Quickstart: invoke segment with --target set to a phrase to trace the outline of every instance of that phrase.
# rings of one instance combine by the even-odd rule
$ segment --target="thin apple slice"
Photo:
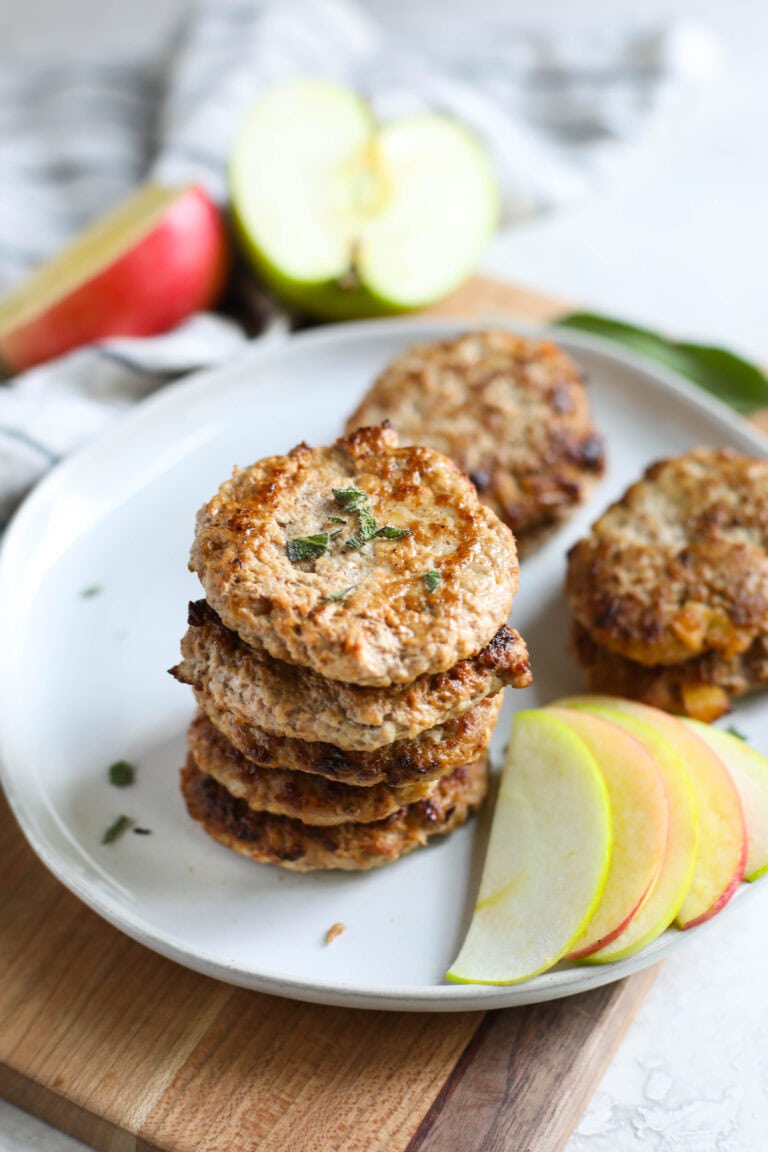
[[[449,117],[426,113],[377,126],[367,105],[348,89],[325,81],[307,80],[279,86],[257,102],[237,138],[230,165],[230,185],[234,220],[245,254],[265,281],[288,302],[323,319],[343,319],[400,312],[423,306],[446,294],[471,272],[495,226],[499,208],[498,188],[489,159],[473,135]]]
[[[547,709],[566,722],[585,744],[596,760],[607,787],[614,831],[613,853],[605,887],[593,916],[568,954],[567,959],[580,959],[610,944],[626,929],[649,895],[660,871],[666,850],[669,821],[667,798],[661,776],[652,756],[636,738],[617,725],[598,716],[573,710]]]
[[[557,716],[540,710],[518,713],[514,723],[497,803],[477,902],[468,934],[446,978],[458,982],[506,984],[522,981],[552,966],[568,951],[594,913],[606,882],[613,838],[608,792],[594,757],[572,728]]]
[[[725,766],[739,793],[746,823],[747,841],[747,852],[744,870],[744,880],[753,881],[768,871],[768,759],[736,736],[697,721],[686,719],[681,721],[713,750]]]
[[[679,912],[691,885],[695,865],[698,834],[698,816],[695,796],[690,779],[682,762],[676,752],[654,727],[616,707],[613,697],[609,708],[591,702],[594,698],[586,696],[569,698],[557,702],[559,706],[587,711],[615,723],[637,738],[651,754],[664,784],[669,810],[669,831],[666,854],[659,874],[646,901],[624,931],[610,944],[585,958],[585,963],[603,963],[623,959],[643,948],[670,926]]]
[[[600,707],[615,707],[653,726],[675,751],[685,766],[696,796],[699,824],[697,855],[690,888],[676,919],[678,927],[685,929],[708,920],[724,907],[735,893],[743,877],[747,853],[747,835],[743,811],[738,792],[721,758],[694,732],[679,719],[662,711],[634,701],[609,697],[593,696],[586,698]]]

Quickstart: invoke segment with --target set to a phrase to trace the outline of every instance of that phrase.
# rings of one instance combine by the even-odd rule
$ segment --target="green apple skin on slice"
[[[607,946],[584,958],[584,963],[605,963],[623,959],[642,949],[672,924],[679,912],[690,888],[695,866],[698,836],[698,814],[694,791],[685,767],[671,746],[653,727],[616,707],[613,699],[609,708],[591,704],[589,697],[572,697],[557,702],[558,706],[587,711],[619,725],[639,740],[652,755],[665,787],[669,812],[669,831],[666,852],[659,875],[646,901],[624,931]]]
[[[600,717],[584,712],[552,708],[552,713],[558,716],[572,728],[593,755],[606,783],[611,809],[614,834],[613,854],[605,887],[594,914],[566,958],[572,960],[580,959],[608,945],[624,931],[647,899],[659,874],[666,850],[669,824],[668,804],[662,779],[652,756],[636,738],[617,725]]]
[[[278,87],[258,101],[237,137],[230,164],[230,185],[234,223],[242,249],[263,280],[287,303],[323,319],[348,319],[400,313],[422,307],[446,295],[470,274],[496,225],[499,213],[499,193],[492,167],[481,145],[468,131],[448,117],[427,113],[377,126],[367,105],[349,90],[326,81],[306,80]]]
[[[633,700],[616,699],[610,696],[587,696],[587,700],[600,708],[616,708],[649,724],[670,744],[684,764],[696,796],[696,805],[699,816],[699,841],[690,889],[674,921],[679,928],[692,928],[720,912],[736,892],[743,878],[747,855],[747,831],[739,794],[721,758],[677,717]]]
[[[470,983],[509,984],[525,980],[552,966],[567,953],[594,913],[607,879],[613,839],[608,792],[594,757],[572,728],[558,717],[539,709],[516,715],[494,815],[477,904],[460,953],[447,975],[449,981]]]
[[[724,764],[739,793],[745,818],[747,835],[747,854],[744,871],[744,879],[751,882],[768,872],[768,759],[739,738],[721,730],[688,718],[681,721],[714,751]]]

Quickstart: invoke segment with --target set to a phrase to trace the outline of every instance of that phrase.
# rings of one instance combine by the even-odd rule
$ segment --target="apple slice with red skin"
[[[686,718],[682,722],[710,747],[723,762],[740,796],[746,822],[747,842],[747,852],[744,870],[744,879],[751,882],[768,872],[768,759],[739,738],[714,727]]]
[[[666,849],[669,825],[668,805],[663,783],[652,756],[634,736],[607,720],[589,713],[553,707],[546,709],[561,718],[579,737],[594,756],[607,787],[614,829],[613,851],[606,884],[595,912],[566,958],[572,960],[580,959],[608,945],[621,934],[645,902],[659,873]]]
[[[686,768],[696,796],[699,821],[697,856],[690,887],[675,922],[683,930],[708,920],[723,908],[734,895],[743,878],[747,854],[747,831],[739,793],[721,757],[700,737],[698,728],[687,727],[680,719],[660,710],[635,701],[604,696],[585,696],[584,700],[597,707],[613,707],[650,725],[669,743]]]
[[[147,336],[168,331],[195,312],[215,304],[224,286],[229,266],[229,245],[220,212],[202,188],[194,185],[173,189],[147,184],[76,238],[63,252],[34,272],[0,301],[0,360],[10,372],[18,372],[89,343],[115,336]]]
[[[603,698],[611,707],[601,707],[592,696],[580,696],[558,701],[559,706],[590,712],[619,725],[640,741],[653,757],[662,778],[667,796],[670,824],[666,851],[659,874],[646,900],[624,930],[610,943],[585,957],[584,963],[605,963],[623,959],[635,953],[655,939],[675,920],[689,891],[696,861],[698,833],[698,814],[695,793],[689,776],[679,756],[656,727],[618,708],[616,698]]]

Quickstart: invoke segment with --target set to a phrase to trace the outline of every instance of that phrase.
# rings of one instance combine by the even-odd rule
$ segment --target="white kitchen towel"
[[[384,119],[427,107],[448,111],[466,122],[484,139],[497,167],[508,222],[586,195],[627,146],[643,137],[664,111],[678,105],[715,66],[718,49],[706,32],[688,27],[592,34],[515,31],[511,21],[491,30],[475,19],[471,35],[444,36],[439,6],[424,40],[390,36],[352,0],[205,0],[197,4],[162,61],[28,64],[0,59],[0,291],[11,286],[31,267],[57,250],[80,228],[148,177],[171,182],[202,181],[219,201],[225,200],[225,162],[240,119],[258,94],[277,82],[306,75],[333,77],[358,87]],[[0,526],[29,486],[53,464],[154,389],[195,368],[216,364],[233,355],[246,337],[232,321],[216,316],[197,316],[172,335],[148,340],[112,340],[24,374],[0,388]],[[269,332],[285,330],[288,321],[275,309]]]

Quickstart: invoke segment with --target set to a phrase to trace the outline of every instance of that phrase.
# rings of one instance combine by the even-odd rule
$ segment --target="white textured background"
[[[442,36],[456,31],[467,43],[493,34],[493,27],[513,22],[600,28],[604,21],[661,22],[680,16],[704,23],[720,35],[725,56],[723,73],[712,84],[698,116],[672,116],[622,170],[620,177],[595,200],[498,236],[486,258],[487,271],[629,318],[707,340],[730,343],[768,362],[768,306],[764,284],[768,242],[768,84],[765,67],[768,7],[764,0],[611,0],[539,0],[532,6],[497,0],[364,0],[365,6],[397,31],[440,25]],[[764,1152],[768,1137],[768,883],[667,963],[567,1148],[571,1152]],[[0,0],[0,45],[22,54],[82,57],[116,50],[129,55],[158,51],[186,0]],[[0,1152],[62,1152],[82,1147],[0,1101]]]

